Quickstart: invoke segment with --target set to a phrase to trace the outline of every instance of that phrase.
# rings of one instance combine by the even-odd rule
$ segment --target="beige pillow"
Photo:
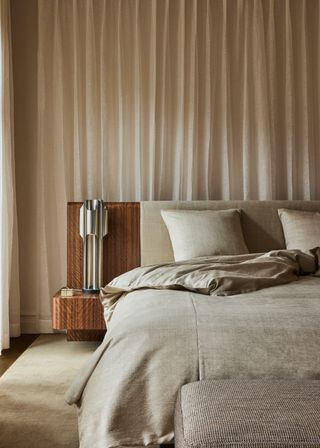
[[[240,211],[235,209],[229,210],[216,211],[166,210],[161,210],[161,214],[167,227],[173,248],[175,260],[178,261],[208,255],[228,255],[249,253],[243,237],[240,219]]]
[[[302,211],[283,209],[279,209],[278,212],[282,225],[286,243],[286,249],[298,249],[304,252],[308,252],[314,248],[320,246],[320,212],[314,212]]]

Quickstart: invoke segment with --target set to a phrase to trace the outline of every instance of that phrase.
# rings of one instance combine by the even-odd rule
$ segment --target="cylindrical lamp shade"
[[[103,239],[107,232],[107,212],[102,199],[95,199],[93,200],[85,200],[80,210],[80,234],[83,240],[83,289],[85,292],[94,293],[99,292],[102,286],[103,276],[102,278],[103,268]]]

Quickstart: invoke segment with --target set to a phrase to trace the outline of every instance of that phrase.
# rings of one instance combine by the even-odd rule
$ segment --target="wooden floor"
[[[0,378],[3,374],[18,358],[32,343],[40,334],[24,334],[17,338],[10,338],[10,348],[2,351],[0,358]]]

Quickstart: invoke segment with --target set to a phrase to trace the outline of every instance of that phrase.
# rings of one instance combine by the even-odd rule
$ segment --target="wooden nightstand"
[[[108,233],[103,242],[103,285],[107,284],[114,278],[140,265],[140,203],[133,202],[123,203],[107,202],[108,214]],[[105,323],[103,317],[103,308],[100,302],[99,295],[83,294],[80,289],[78,294],[71,297],[62,298],[59,292],[53,297],[53,329],[67,329],[67,337],[68,341],[92,340],[101,340],[106,331]],[[79,232],[80,220],[80,209],[83,202],[68,202],[67,215],[68,219],[67,228],[67,286],[75,289],[81,288],[83,284],[83,241]]]
[[[105,321],[103,315],[103,307],[100,301],[99,294],[86,294],[79,290],[70,297],[61,297],[60,290],[53,298],[53,329],[67,330],[67,341],[87,341],[102,340],[106,331]]]

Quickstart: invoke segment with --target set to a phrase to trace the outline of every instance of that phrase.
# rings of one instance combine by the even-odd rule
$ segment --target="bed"
[[[76,403],[79,409],[79,435],[81,448],[104,448],[122,446],[138,446],[168,444],[173,442],[173,415],[176,396],[181,385],[198,380],[229,378],[293,378],[320,379],[320,278],[304,275],[284,284],[241,294],[217,296],[201,294],[196,291],[173,289],[144,288],[118,295],[108,319],[108,330],[103,342],[69,388],[66,398],[70,404]],[[236,208],[242,209],[242,229],[250,253],[262,253],[286,248],[280,220],[277,212],[278,208],[315,211],[320,210],[320,201],[216,201],[162,202],[141,202],[141,262],[143,266],[158,263],[172,263],[173,255],[169,236],[160,214],[163,209],[205,209],[218,210]]]

